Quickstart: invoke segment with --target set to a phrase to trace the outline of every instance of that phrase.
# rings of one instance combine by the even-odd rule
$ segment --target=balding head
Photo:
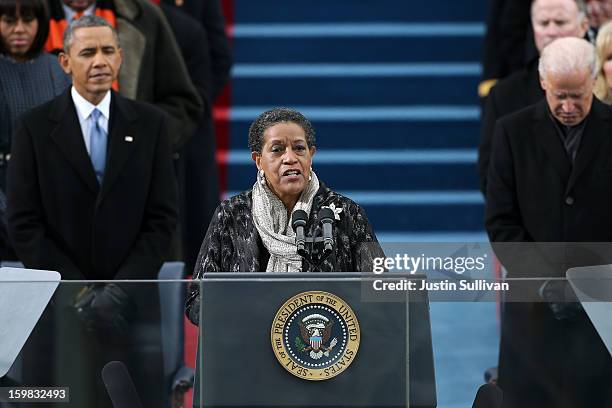
[[[597,62],[595,48],[592,44],[582,39],[568,37],[555,40],[544,49],[539,61],[540,83],[546,94],[546,99],[553,116],[562,123],[569,126],[576,125],[583,121],[590,111],[593,95],[593,89],[597,72]]]
[[[544,48],[553,41],[558,38],[571,37],[583,38],[588,28],[588,20],[586,16],[586,8],[584,0],[533,0],[531,10],[531,17],[536,48],[541,53]]]

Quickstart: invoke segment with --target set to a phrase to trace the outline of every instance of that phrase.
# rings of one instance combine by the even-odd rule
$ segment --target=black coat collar
[[[526,91],[525,95],[527,99],[525,101],[525,106],[531,105],[540,101],[544,98],[545,95],[540,83],[539,77],[538,64],[538,58],[530,62],[528,66],[524,69],[523,79],[525,86]]]
[[[594,97],[591,110],[588,116],[583,135],[573,168],[560,139],[554,128],[553,119],[549,116],[547,103],[544,99],[536,105],[534,112],[534,119],[533,132],[535,137],[540,143],[544,151],[564,182],[567,182],[566,192],[570,191],[588,165],[593,162],[597,154],[599,154],[604,142],[610,138],[609,120],[612,113],[609,107]]]

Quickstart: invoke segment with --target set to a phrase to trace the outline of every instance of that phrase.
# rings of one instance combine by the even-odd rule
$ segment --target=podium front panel
[[[420,301],[375,302],[363,299],[363,279],[372,279],[373,274],[303,274],[215,273],[206,275],[201,284],[202,296],[200,325],[201,353],[198,362],[202,375],[195,383],[201,397],[195,404],[205,407],[435,407],[435,387],[427,300],[425,295]],[[274,353],[271,337],[275,316],[287,301],[296,295],[316,292],[327,293],[344,301],[352,310],[358,321],[360,332],[359,348],[347,369],[336,375],[332,366],[323,364],[330,379],[313,380],[313,370],[301,370],[295,367],[284,367]],[[291,341],[302,342],[297,336],[291,335]],[[292,321],[292,313],[288,313],[286,321]],[[414,336],[409,336],[409,330],[415,331]],[[312,316],[319,316],[314,309]]]

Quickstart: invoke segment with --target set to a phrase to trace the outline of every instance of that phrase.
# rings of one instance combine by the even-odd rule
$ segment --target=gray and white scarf
[[[299,198],[290,215],[282,202],[271,190],[267,185],[264,177],[259,177],[252,189],[252,208],[254,224],[266,248],[271,255],[267,265],[266,272],[301,272],[302,266],[302,258],[297,253],[297,247],[295,243],[295,233],[291,226],[291,216],[295,210],[303,210],[309,215],[314,197],[319,188],[319,182],[315,173],[311,172],[312,178]]]

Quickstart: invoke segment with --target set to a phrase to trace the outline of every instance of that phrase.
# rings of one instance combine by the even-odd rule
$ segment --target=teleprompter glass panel
[[[112,407],[113,401],[130,402],[132,407],[139,400],[142,406],[165,408],[170,406],[172,400],[183,400],[185,391],[193,385],[193,370],[184,364],[184,344],[185,334],[184,303],[187,281],[69,281],[52,282],[9,279],[0,279],[0,291],[4,294],[13,292],[13,308],[2,307],[0,319],[10,319],[12,334],[22,326],[21,335],[11,337],[3,330],[0,351],[0,361],[9,368],[6,374],[0,377],[0,407],[29,407],[44,403],[48,406],[67,407]],[[44,301],[37,316],[32,317],[32,303],[40,303],[41,297]],[[10,341],[20,351],[15,355],[9,354],[5,345]],[[33,318],[35,323],[30,327],[26,327]]]

